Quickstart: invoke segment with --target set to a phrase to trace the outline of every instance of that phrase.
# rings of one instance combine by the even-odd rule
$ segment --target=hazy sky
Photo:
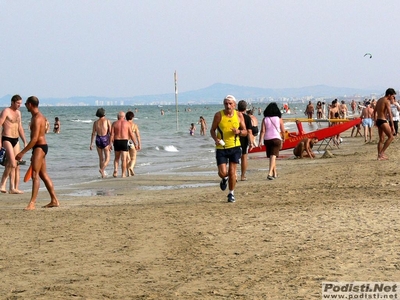
[[[398,0],[363,1],[343,0],[184,0],[46,0],[0,0],[0,96],[18,93],[24,96],[53,97],[90,96],[124,97],[174,92],[173,72],[178,71],[178,84],[180,92],[200,89],[216,83],[226,83],[247,86],[270,88],[299,87],[322,84],[340,87],[366,88],[370,87],[399,88],[400,58],[400,41],[398,31],[400,4]],[[372,59],[363,56],[368,52],[372,53]]]

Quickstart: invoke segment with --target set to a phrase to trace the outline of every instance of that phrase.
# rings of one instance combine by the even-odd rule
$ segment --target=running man
[[[91,139],[90,150],[92,150],[94,141],[95,140],[97,150],[99,158],[99,167],[100,167],[99,171],[102,178],[106,178],[106,174],[105,170],[109,163],[110,159],[110,142],[111,126],[111,122],[105,116],[105,111],[103,108],[99,108],[96,113],[96,115],[99,119],[94,122],[92,132]]]
[[[21,194],[24,192],[19,190],[20,170],[18,163],[15,158],[15,155],[20,151],[19,138],[20,136],[25,146],[26,146],[26,140],[22,124],[22,119],[20,110],[19,110],[22,103],[22,98],[18,95],[14,95],[11,99],[11,105],[3,110],[0,115],[0,125],[3,129],[0,144],[0,148],[3,147],[6,149],[6,163],[4,172],[1,180],[0,189],[0,193],[7,193],[6,186],[7,178],[10,177],[10,188],[8,192],[11,194]]]
[[[385,154],[386,150],[394,139],[393,135],[394,131],[393,119],[390,105],[390,101],[395,98],[396,93],[393,88],[388,88],[385,93],[385,96],[379,99],[376,104],[374,111],[374,116],[375,124],[378,128],[379,140],[377,148],[378,152],[377,160],[385,160],[389,158]],[[388,136],[385,142],[384,140],[385,136],[384,135]],[[388,123],[387,117],[388,115],[390,123]]]
[[[48,151],[48,147],[45,136],[46,126],[46,119],[39,110],[39,99],[34,96],[30,96],[26,101],[25,106],[32,116],[31,121],[31,132],[30,141],[21,152],[16,155],[15,160],[20,161],[25,153],[31,149],[32,149],[31,163],[32,171],[32,195],[29,203],[25,210],[34,210],[40,185],[40,178],[44,183],[50,195],[51,199],[50,203],[44,206],[44,208],[50,208],[57,207],[60,205],[55,193],[52,181],[47,173],[46,166],[46,160],[45,158]]]
[[[242,154],[240,140],[239,136],[247,136],[246,126],[244,120],[243,115],[235,110],[236,104],[236,100],[234,96],[228,94],[223,101],[224,109],[215,113],[210,132],[211,136],[215,142],[216,148],[216,157],[218,168],[218,174],[221,179],[220,186],[221,190],[226,191],[228,179],[229,181],[229,187],[228,202],[235,202],[234,191],[236,180],[236,170]],[[227,165],[229,166],[227,171]]]

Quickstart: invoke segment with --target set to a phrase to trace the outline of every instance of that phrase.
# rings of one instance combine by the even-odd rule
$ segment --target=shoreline
[[[399,238],[397,222],[399,218],[398,197],[400,182],[397,162],[400,158],[398,137],[388,148],[389,161],[377,161],[376,130],[371,144],[363,144],[363,138],[350,138],[350,131],[342,133],[343,143],[340,149],[330,151],[335,155],[331,158],[322,158],[322,153],[315,159],[282,159],[277,162],[279,178],[267,181],[268,159],[249,159],[248,181],[238,181],[235,191],[236,203],[226,203],[227,191],[220,191],[216,167],[194,176],[164,175],[136,175],[132,178],[107,180],[81,184],[74,191],[113,191],[108,193],[76,197],[65,195],[71,189],[57,190],[61,207],[27,212],[22,210],[29,201],[30,193],[2,197],[1,218],[4,252],[0,260],[4,280],[0,284],[0,298],[20,297],[24,299],[66,299],[72,296],[76,299],[136,299],[216,299],[321,299],[321,286],[323,281],[395,281],[400,275]],[[40,191],[37,207],[48,203],[49,197],[46,191]],[[178,188],[148,190],[138,188],[142,185],[155,187],[169,185]],[[182,188],[196,184],[215,184],[196,187]]]

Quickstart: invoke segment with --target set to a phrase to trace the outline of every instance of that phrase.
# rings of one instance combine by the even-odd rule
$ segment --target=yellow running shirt
[[[221,116],[221,120],[218,126],[217,131],[217,137],[220,139],[224,140],[225,144],[225,146],[221,146],[221,145],[216,146],[217,149],[227,149],[236,147],[241,146],[239,136],[234,134],[232,131],[232,128],[238,129],[240,127],[239,116],[238,118],[238,113],[235,109],[232,117],[227,117],[229,116],[225,115],[224,110],[220,110]]]

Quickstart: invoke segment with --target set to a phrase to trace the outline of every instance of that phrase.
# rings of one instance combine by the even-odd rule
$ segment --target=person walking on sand
[[[32,173],[32,193],[30,201],[28,205],[25,209],[34,211],[40,185],[40,178],[44,183],[50,195],[51,199],[50,203],[44,206],[44,208],[50,208],[57,207],[60,205],[55,193],[52,181],[47,173],[46,164],[46,160],[45,158],[48,151],[48,147],[45,136],[46,124],[45,118],[39,110],[39,99],[34,96],[30,96],[26,101],[25,106],[32,116],[31,121],[31,128],[30,141],[21,152],[16,155],[15,160],[20,161],[25,153],[31,149],[32,149],[31,163]]]
[[[400,113],[399,115],[400,109],[400,105],[396,100],[394,96],[390,101],[391,105],[391,109],[393,120],[394,130],[394,136],[397,136],[398,132],[398,125],[400,118]]]
[[[216,146],[216,158],[218,169],[218,174],[221,179],[220,186],[221,190],[226,190],[228,181],[229,187],[228,202],[232,203],[235,202],[234,191],[236,180],[236,175],[237,165],[240,161],[241,153],[240,136],[247,136],[247,131],[243,116],[235,110],[236,105],[236,101],[235,97],[231,95],[227,95],[223,100],[224,109],[217,112],[214,116],[210,132]]]
[[[373,141],[372,140],[372,135],[373,119],[374,110],[371,106],[369,101],[367,101],[362,109],[360,117],[362,120],[362,125],[364,129],[364,138],[366,144],[369,136],[369,142]]]
[[[379,99],[376,103],[374,110],[374,117],[375,123],[378,128],[379,140],[377,148],[378,152],[377,160],[385,160],[389,158],[385,154],[386,149],[387,149],[393,140],[394,126],[392,114],[390,105],[390,101],[395,98],[396,93],[393,88],[388,88],[385,93],[385,96]],[[388,137],[384,142],[385,135]],[[388,124],[387,115],[389,118],[389,122]]]
[[[256,116],[254,116],[253,111],[253,109],[248,109],[247,111],[247,115],[250,116],[252,125],[251,129],[251,133],[253,137],[253,143],[254,144],[250,145],[250,149],[256,147],[257,145],[257,139],[259,132],[258,124],[258,120]]]
[[[134,168],[136,164],[137,151],[141,150],[141,139],[139,129],[137,125],[133,122],[134,114],[133,112],[129,111],[126,114],[126,120],[130,123],[131,129],[137,141],[137,149],[134,145],[133,140],[129,140],[128,145],[129,143],[129,149],[128,164],[127,168],[128,172],[128,175],[133,176],[135,175],[134,170]]]
[[[121,160],[121,170],[122,172],[121,177],[126,177],[127,169],[127,163],[129,147],[128,144],[130,138],[133,142],[134,146],[137,150],[137,144],[136,137],[134,136],[129,123],[125,118],[125,113],[122,111],[120,111],[117,116],[118,120],[113,123],[111,129],[111,137],[110,141],[114,148],[115,155],[114,164],[114,168],[113,177],[117,177],[119,160]]]
[[[247,181],[246,174],[248,163],[248,149],[250,144],[251,148],[254,143],[254,137],[252,133],[252,125],[251,118],[250,116],[246,114],[247,102],[241,99],[238,103],[238,110],[243,116],[247,132],[247,136],[240,136],[241,151],[242,151],[241,159],[240,163],[241,167],[241,181]]]
[[[263,144],[265,145],[267,158],[269,158],[269,170],[268,174],[267,179],[272,180],[278,177],[277,173],[276,164],[276,158],[279,157],[279,152],[283,144],[284,140],[284,134],[285,130],[282,118],[281,119],[282,114],[279,108],[275,102],[271,102],[264,111],[264,117],[261,124],[261,130],[259,140],[259,148]]]
[[[6,154],[6,160],[5,169],[2,176],[0,187],[0,193],[7,193],[6,184],[8,177],[10,177],[10,187],[8,192],[11,194],[21,194],[24,192],[19,190],[20,170],[18,163],[15,159],[15,155],[20,151],[19,138],[20,136],[25,146],[26,144],[26,140],[22,123],[21,111],[19,110],[22,103],[22,99],[18,94],[11,97],[11,105],[3,110],[0,115],[0,126],[2,126],[2,135],[0,143],[0,148],[3,147],[6,149],[5,156]]]
[[[99,119],[95,121],[93,125],[91,138],[90,149],[91,151],[93,148],[94,140],[95,142],[99,159],[99,171],[103,179],[107,176],[105,170],[109,163],[110,159],[110,142],[111,126],[111,122],[105,116],[105,111],[103,108],[99,108],[96,112],[96,115]]]

